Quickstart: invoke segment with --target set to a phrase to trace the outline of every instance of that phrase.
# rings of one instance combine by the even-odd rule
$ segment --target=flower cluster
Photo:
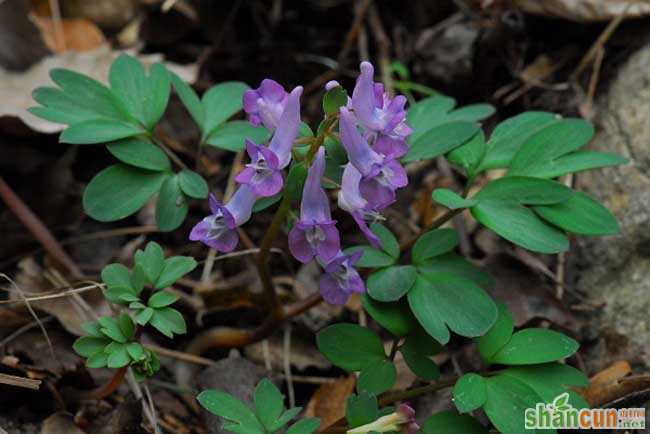
[[[369,223],[382,219],[381,211],[395,202],[396,190],[408,184],[406,173],[399,160],[408,150],[406,139],[412,131],[405,121],[405,98],[401,96],[391,97],[380,84],[373,81],[374,70],[370,63],[364,61],[352,95],[338,113],[340,140],[347,153],[348,161],[344,168],[338,199],[339,207],[349,212],[371,244],[381,248],[381,242],[369,228]],[[297,87],[289,94],[274,80],[264,79],[258,89],[246,91],[243,98],[243,106],[252,124],[264,126],[274,133],[268,146],[246,140],[246,149],[251,161],[235,178],[241,186],[225,206],[210,196],[211,214],[196,225],[190,235],[190,240],[198,240],[219,251],[230,252],[236,247],[238,240],[236,228],[250,219],[253,206],[258,198],[272,196],[280,192],[284,185],[284,169],[290,164],[292,147],[298,133],[300,122],[300,98],[303,87]],[[300,208],[300,217],[289,232],[289,247],[292,254],[299,262],[307,263],[315,259],[325,271],[320,281],[320,291],[326,301],[333,304],[344,304],[352,293],[365,292],[365,284],[354,266],[362,253],[346,254],[341,250],[340,235],[332,218],[329,199],[321,184],[326,164],[325,149],[322,145],[313,155],[304,186]],[[325,85],[328,91],[341,85],[333,80]]]

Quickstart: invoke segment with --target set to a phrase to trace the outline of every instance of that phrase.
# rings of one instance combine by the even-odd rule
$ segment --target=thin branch
[[[1,177],[0,178],[0,196],[9,208],[36,239],[40,242],[43,247],[56,261],[62,265],[76,278],[83,278],[83,273],[63,249],[48,229],[42,222]]]

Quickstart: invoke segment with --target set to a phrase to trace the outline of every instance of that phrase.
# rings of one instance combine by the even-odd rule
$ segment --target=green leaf
[[[372,422],[379,418],[379,412],[378,401],[375,395],[371,394],[366,391],[362,391],[357,395],[353,394],[348,396],[346,404],[346,419],[351,427],[355,428]]]
[[[147,324],[151,319],[154,313],[154,309],[150,308],[151,307],[146,307],[137,313],[135,317],[135,321],[140,325],[143,326]]]
[[[100,317],[98,321],[102,328],[101,329],[102,333],[114,341],[119,343],[123,343],[127,342],[127,338],[122,331],[118,322],[114,318],[110,317]]]
[[[515,155],[507,175],[522,175],[533,176],[542,171],[555,159],[569,153],[577,150],[586,144],[593,136],[594,130],[592,125],[581,119],[564,119],[560,121],[550,124],[527,139]]]
[[[447,159],[452,163],[462,167],[466,172],[469,178],[473,178],[476,174],[479,166],[487,150],[484,133],[479,130],[468,142],[450,152],[447,156]]]
[[[183,334],[187,331],[184,319],[181,313],[174,309],[169,307],[164,307],[159,309],[155,309],[149,323],[150,324],[164,335],[170,338],[173,338],[173,334]]]
[[[106,337],[101,333],[101,326],[96,322],[86,322],[88,323],[83,323],[81,326],[82,330],[91,337],[104,338]]]
[[[142,360],[146,357],[144,347],[140,344],[136,342],[132,342],[127,344],[126,343],[126,348],[127,352],[132,360],[137,362]]]
[[[456,193],[451,190],[442,188],[444,189],[435,189],[432,194],[432,199],[437,202],[450,209],[454,209],[469,208],[473,206],[478,202],[474,199],[467,199],[462,197]]]
[[[312,434],[320,425],[320,420],[316,418],[305,418],[297,422],[288,429],[285,434]]]
[[[396,367],[391,360],[384,359],[375,362],[364,368],[359,375],[357,382],[357,389],[359,392],[364,391],[377,395],[389,390],[393,387],[396,381],[397,375]]]
[[[399,243],[396,238],[390,230],[384,226],[378,223],[373,223],[370,227],[371,231],[378,237],[381,243],[383,250],[392,257],[396,259],[399,258],[400,252],[400,248]]]
[[[202,97],[202,103],[205,113],[205,121],[202,129],[204,138],[208,136],[220,125],[233,115],[242,109],[242,98],[244,93],[249,87],[245,83],[236,81],[230,81],[217,84],[208,90]]]
[[[546,364],[511,367],[504,371],[501,375],[513,377],[526,384],[536,392],[547,403],[553,402],[554,398],[568,391],[570,397],[569,401],[572,406],[579,409],[589,407],[582,397],[569,388],[576,387],[587,387],[589,384],[589,379],[580,371],[568,365],[559,363],[550,363]]]
[[[266,128],[253,126],[248,121],[230,121],[216,128],[208,137],[204,143],[219,148],[235,152],[241,151],[245,149],[245,139],[249,139],[255,143],[260,144],[266,142],[270,136],[269,132]]]
[[[412,255],[413,263],[420,264],[431,258],[442,255],[451,251],[458,245],[459,241],[456,231],[451,229],[436,229],[427,232],[418,238],[412,249]]]
[[[170,96],[170,85],[171,83],[170,74],[163,64],[159,63],[155,63],[150,67],[146,89],[146,97],[143,101],[143,122],[148,131],[152,131],[165,112]]]
[[[143,268],[147,280],[150,284],[154,284],[157,280],[165,264],[164,257],[164,253],[160,245],[154,242],[149,242],[144,251],[138,250],[135,255],[135,263]]]
[[[130,316],[125,313],[121,313],[117,321],[121,332],[124,337],[128,340],[132,339],[134,335],[135,331],[135,326]]]
[[[423,330],[419,328],[414,332],[408,335],[399,350],[402,354],[407,365],[414,374],[425,380],[431,381],[440,377],[440,372],[438,366],[431,360],[430,356],[438,353],[442,348],[439,343],[433,339]]]
[[[568,357],[575,353],[580,345],[571,338],[553,330],[538,328],[530,328],[521,330],[513,334],[510,340],[491,358],[492,363],[510,365],[525,365],[543,363],[555,361]]]
[[[283,195],[282,191],[270,197],[262,197],[258,199],[253,207],[253,212],[256,213],[261,211],[273,205],[282,199]]]
[[[409,143],[412,144],[431,128],[438,126],[446,121],[448,112],[454,108],[456,103],[454,99],[443,95],[437,95],[423,99],[410,107],[407,113],[407,124],[414,130],[409,137]]]
[[[227,420],[237,423],[243,428],[249,429],[251,434],[266,434],[263,426],[252,411],[246,405],[236,398],[229,394],[215,390],[207,390],[200,393],[197,397],[198,402],[207,410],[214,415],[222,417]]]
[[[618,154],[588,151],[579,151],[562,156],[550,161],[544,166],[537,168],[534,172],[526,174],[530,176],[537,176],[543,178],[555,178],[570,173],[611,166],[625,164],[629,161]]]
[[[184,275],[192,271],[197,266],[197,262],[193,258],[185,256],[176,256],[165,259],[164,266],[155,285],[155,289],[162,289],[171,285]]]
[[[73,349],[81,356],[88,358],[97,353],[102,351],[106,345],[110,343],[110,340],[105,337],[100,337],[82,336],[75,341],[73,345]]]
[[[307,170],[304,163],[298,163],[292,165],[287,176],[286,187],[291,197],[292,201],[297,202],[301,200],[303,188],[307,177]]]
[[[513,333],[514,325],[512,315],[510,311],[504,303],[497,302],[498,316],[495,323],[485,335],[477,338],[478,350],[483,360],[489,363],[491,359],[510,339]]]
[[[109,143],[106,146],[110,153],[124,163],[144,169],[159,171],[167,171],[171,170],[171,165],[168,157],[161,149],[149,141],[144,139],[132,137]]]
[[[525,428],[525,410],[528,408],[534,408],[537,403],[541,402],[541,398],[528,386],[520,381],[508,376],[499,375],[492,377],[486,378],[487,388],[487,401],[483,407],[485,412],[490,420],[499,431],[504,434],[524,434],[531,432]],[[549,434],[554,431],[544,430],[537,430],[534,432],[540,434],[545,433]]]
[[[116,346],[114,350],[108,355],[107,362],[107,366],[114,369],[123,367],[129,364],[131,360],[128,353],[126,345],[122,344]]]
[[[104,222],[120,220],[134,213],[142,207],[159,189],[167,175],[162,172],[153,172],[132,167],[122,164],[117,164],[104,169],[92,179],[85,189],[83,200],[84,209],[88,215],[97,220]]]
[[[341,86],[337,86],[326,92],[323,98],[323,111],[327,114],[338,114],[339,108],[347,105],[348,101],[348,95],[346,90]]]
[[[482,288],[488,288],[493,286],[494,282],[491,276],[480,268],[476,266],[462,257],[454,253],[448,253],[444,255],[435,257],[423,263],[418,265],[418,269],[422,274],[440,272],[447,272],[461,276],[469,279]]]
[[[105,290],[104,294],[106,298],[110,301],[114,303],[123,304],[134,301],[139,300],[135,292],[132,288],[128,287],[110,287]]]
[[[276,419],[268,429],[269,431],[274,432],[278,430],[285,425],[294,418],[302,411],[302,407],[294,407],[284,412],[280,417]]]
[[[99,352],[94,354],[87,359],[86,366],[89,368],[102,368],[107,366],[108,360],[108,354],[103,352]]]
[[[60,136],[60,142],[79,145],[104,143],[142,134],[143,130],[139,126],[121,121],[110,119],[97,118],[76,123],[70,126],[63,131]]]
[[[265,378],[260,381],[255,390],[254,398],[256,414],[260,422],[269,430],[280,416],[284,409],[284,397],[275,385],[269,380]]]
[[[486,154],[482,162],[479,167],[479,171],[501,168],[505,168],[509,166],[514,156],[523,144],[528,138],[547,126],[561,121],[560,117],[552,113],[531,111],[523,113],[505,120],[496,126],[487,144]]]
[[[130,279],[132,288],[138,296],[141,293],[144,287],[146,278],[144,270],[141,266],[136,264],[133,269],[131,273]]]
[[[179,296],[170,292],[166,291],[158,291],[151,296],[148,301],[148,306],[152,308],[156,309],[168,306],[176,302],[179,298]]]
[[[416,268],[410,265],[400,265],[381,269],[376,271],[369,276],[367,282],[368,294],[377,301],[386,302],[395,301],[399,299],[410,290],[414,283],[417,276]]]
[[[205,116],[206,118],[205,110],[195,91],[177,75],[174,73],[170,73],[171,82],[179,97],[200,129],[203,130],[203,126],[205,122]]]
[[[50,76],[55,83],[60,86],[68,100],[74,101],[74,106],[79,106],[95,114],[92,118],[104,118],[118,120],[130,121],[131,119],[127,109],[117,96],[101,83],[85,75],[66,69],[55,68],[50,71]],[[55,103],[54,107],[60,109]]]
[[[102,271],[101,274],[102,281],[109,287],[116,287],[131,288],[131,278],[129,270],[126,266],[118,263],[108,264]]]
[[[183,223],[188,211],[188,203],[180,187],[179,176],[175,175],[167,178],[163,183],[159,193],[156,205],[156,221],[160,230],[164,232],[173,230],[177,228]]]
[[[109,75],[109,81],[112,93],[119,97],[132,116],[144,123],[143,108],[143,103],[147,97],[146,92],[146,78],[144,69],[139,60],[132,56],[123,53],[114,60],[110,68]]]
[[[316,340],[318,348],[329,361],[335,365],[349,371],[359,371],[372,364],[385,358],[384,346],[378,336],[368,329],[354,324],[343,323],[339,323],[330,326],[319,332]]]
[[[473,373],[469,373],[462,376],[456,383],[453,390],[453,400],[456,407],[460,413],[467,413],[477,409],[485,404],[487,397],[487,387],[485,379],[479,375]]]
[[[405,162],[410,162],[433,158],[451,151],[470,140],[479,130],[479,127],[476,123],[464,121],[453,121],[430,129],[416,140],[412,141],[408,153],[401,159]]]
[[[386,267],[395,264],[395,258],[380,250],[374,248],[368,245],[352,246],[344,250],[344,253],[348,255],[359,251],[364,252],[355,266],[361,268],[377,268]]]
[[[495,200],[516,202],[521,204],[540,205],[554,204],[566,201],[573,195],[571,189],[557,182],[543,179],[523,176],[509,176],[496,179],[483,187],[473,198],[481,202],[487,200]]]
[[[569,232],[585,235],[613,235],[620,232],[620,228],[616,217],[606,208],[598,202],[584,193],[576,192],[570,199],[564,202],[547,206],[537,206],[532,209],[546,221]]]
[[[209,189],[207,183],[197,172],[185,169],[178,174],[179,180],[179,185],[182,191],[187,195],[194,198],[201,199],[208,197]]]
[[[408,296],[409,305],[415,316],[427,332],[440,343],[444,345],[448,342],[450,337],[447,326],[459,335],[467,337],[474,337],[482,335],[493,325],[497,316],[497,310],[495,304],[485,292],[470,280],[450,273],[427,273],[418,277]]]
[[[558,253],[569,249],[569,241],[563,233],[545,223],[531,210],[517,203],[501,201],[486,200],[480,202],[471,209],[472,215],[481,223],[505,239],[529,250],[542,253]]]
[[[407,302],[403,299],[397,302],[380,302],[373,299],[365,292],[361,299],[364,308],[373,319],[395,336],[404,336],[413,330],[418,327],[418,322],[413,316],[408,306]]]
[[[428,418],[422,428],[422,434],[489,434],[488,430],[484,428],[481,424],[469,415],[460,415],[453,411],[444,411],[435,414]]]

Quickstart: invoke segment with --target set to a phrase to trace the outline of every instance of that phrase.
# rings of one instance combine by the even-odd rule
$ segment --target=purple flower
[[[283,186],[284,180],[282,172],[278,167],[279,165],[278,158],[275,153],[265,146],[258,145],[247,139],[246,140],[246,149],[251,161],[235,178],[238,183],[248,185],[255,194],[263,197],[272,196],[279,192]]]
[[[293,227],[289,234],[289,248],[294,257],[304,263],[308,263],[316,256],[325,263],[333,259],[340,249],[340,240],[338,231],[335,226],[336,221],[332,220],[328,198],[324,190],[321,186],[321,181],[325,168],[325,148],[321,147],[318,151],[308,173],[303,190],[300,219]]]
[[[256,126],[262,124],[268,129],[272,131],[276,129],[279,120],[288,100],[288,94],[280,84],[270,79],[264,79],[258,89],[250,89],[245,92],[243,96],[243,108],[248,115],[251,123]]]
[[[262,197],[272,196],[282,189],[284,182],[282,170],[288,165],[291,159],[291,150],[300,125],[300,96],[303,88],[299,86],[294,89],[289,96],[274,134],[268,147],[256,144],[246,139],[246,149],[251,161],[235,178],[240,184],[248,185],[255,194]]]
[[[373,247],[377,248],[381,248],[381,240],[368,228],[368,222],[372,223],[383,219],[379,211],[371,208],[366,200],[362,197],[359,189],[359,185],[362,177],[361,173],[349,162],[345,167],[343,172],[341,188],[338,195],[338,203],[339,207],[350,213],[366,238]]]
[[[367,62],[362,62],[360,66],[360,73],[355,86],[351,100],[352,107],[361,124],[368,130],[375,132],[386,134],[394,133],[397,127],[402,134],[411,129],[404,123],[406,116],[406,112],[404,108],[407,100],[404,96],[400,95],[392,98],[385,92],[382,84],[373,82],[374,69],[371,63]]]
[[[344,305],[352,293],[361,293],[365,292],[365,285],[354,265],[362,256],[363,252],[357,252],[347,255],[339,251],[334,259],[324,266],[325,272],[320,279],[320,292],[326,302],[336,305]]]
[[[303,90],[302,86],[296,86],[289,95],[286,106],[280,117],[277,128],[273,136],[269,145],[269,149],[275,153],[278,158],[279,168],[282,169],[286,167],[291,160],[291,151],[294,141],[298,135],[300,124],[300,98]]]
[[[376,152],[372,149],[366,140],[358,131],[352,113],[343,106],[340,110],[339,126],[341,141],[347,152],[350,161],[362,175],[359,187],[362,196],[372,208],[383,209],[395,201],[395,190],[408,185],[408,179],[405,171],[398,161]]]
[[[229,252],[235,249],[238,242],[239,238],[236,228],[246,222],[250,218],[253,206],[257,197],[247,185],[241,185],[228,203],[224,205],[218,201],[213,194],[210,194],[209,201],[210,207],[212,214],[206,217],[193,228],[190,234],[189,239],[193,241],[199,241],[216,250],[222,252]]]
[[[351,100],[351,105],[357,118],[366,131],[365,138],[375,151],[392,159],[400,158],[408,152],[406,140],[413,130],[406,124],[405,97],[400,95],[393,98],[385,91],[383,85],[373,81],[374,70],[372,65],[368,62],[362,62],[360,68],[361,72],[356,83]]]

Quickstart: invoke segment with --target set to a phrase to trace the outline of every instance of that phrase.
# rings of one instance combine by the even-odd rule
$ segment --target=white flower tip
[[[371,76],[374,75],[374,69],[373,65],[370,62],[366,61],[362,61],[360,65],[360,69],[362,73],[363,74],[367,74]]]

